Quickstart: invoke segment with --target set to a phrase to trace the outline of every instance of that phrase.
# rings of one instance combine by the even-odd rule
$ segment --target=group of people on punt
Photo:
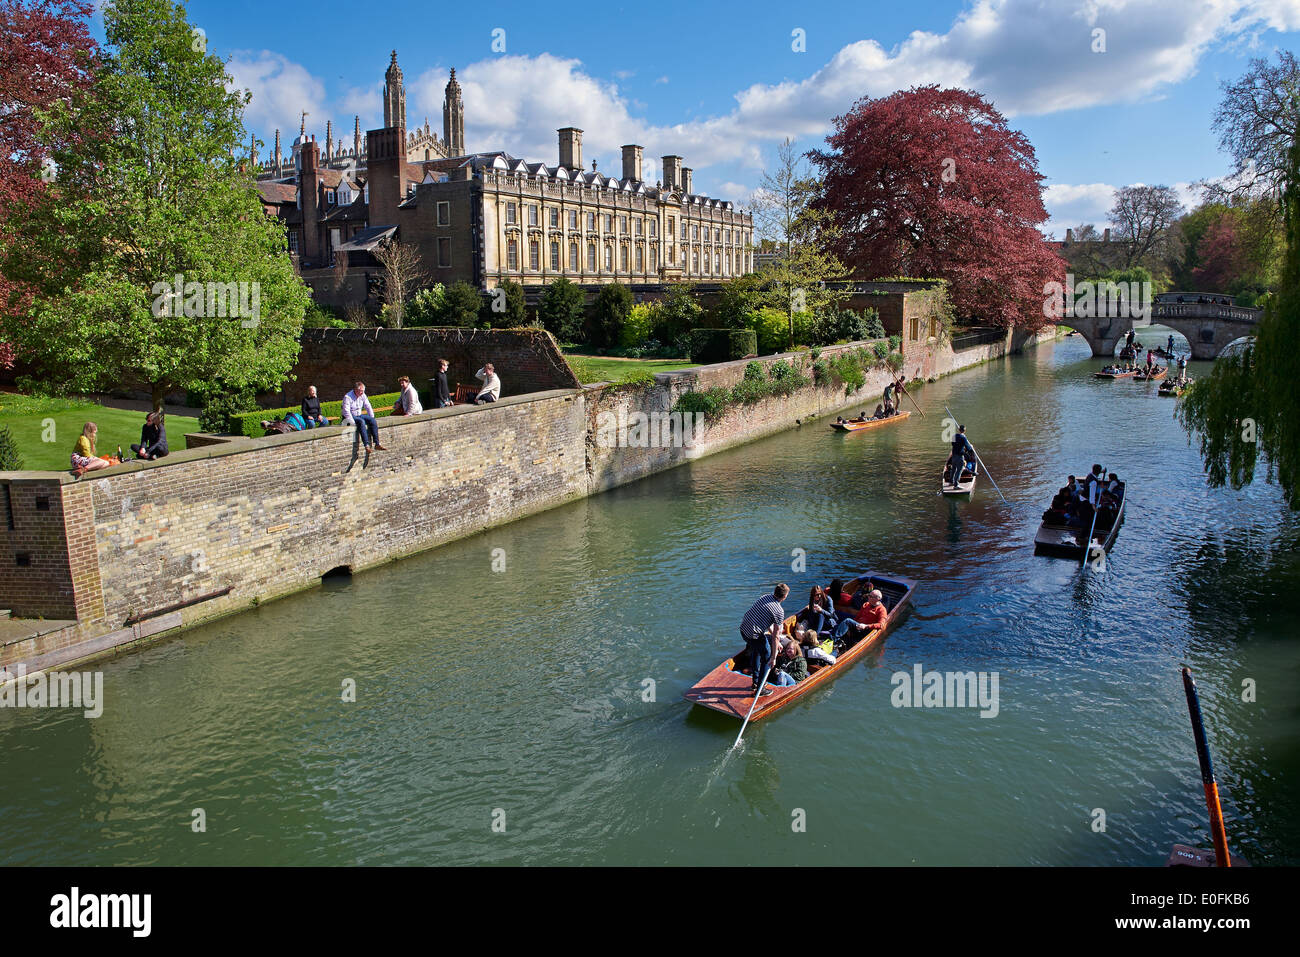
[[[942,481],[956,489],[961,481],[965,481],[976,474],[978,457],[966,434],[966,427],[960,424],[951,444],[951,453],[945,465]],[[960,470],[954,479],[954,469]]]
[[[776,585],[773,592],[759,598],[744,615],[740,628],[746,647],[746,670],[751,678],[751,691],[764,696],[773,693],[773,687],[791,687],[821,668],[835,665],[838,655],[874,630],[884,627],[888,616],[882,593],[867,579],[850,595],[841,579],[835,579],[828,590],[816,585],[811,589],[808,604],[795,615],[792,629],[788,632],[785,626],[787,616],[781,603],[789,596],[789,587],[784,583]]]
[[[1073,528],[1088,529],[1092,527],[1095,514],[1097,528],[1108,529],[1112,527],[1117,517],[1124,492],[1124,484],[1114,472],[1106,473],[1099,464],[1094,464],[1091,471],[1081,480],[1072,475],[1068,477],[1067,483],[1054,497],[1051,506],[1043,515],[1043,521],[1048,524]]]

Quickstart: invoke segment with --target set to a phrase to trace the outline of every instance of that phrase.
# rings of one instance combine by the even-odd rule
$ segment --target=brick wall
[[[86,508],[88,501],[79,489],[70,489],[65,500],[63,477],[58,475],[32,479],[16,477],[21,473],[7,473],[11,476],[0,481],[0,599],[0,608],[10,610],[15,617],[76,618],[78,609],[75,561],[83,590],[94,584],[85,573],[85,531],[93,532],[93,521]]]
[[[473,374],[486,362],[493,362],[502,384],[503,397],[579,386],[551,335],[539,330],[431,328],[395,329],[316,329],[303,332],[301,353],[288,381],[278,392],[262,397],[267,407],[297,405],[310,385],[315,385],[322,401],[338,401],[361,378],[371,395],[397,391],[397,377],[407,374],[422,394],[429,388],[429,379],[435,375],[439,358],[449,359],[448,382],[453,391],[459,382],[478,386]]]

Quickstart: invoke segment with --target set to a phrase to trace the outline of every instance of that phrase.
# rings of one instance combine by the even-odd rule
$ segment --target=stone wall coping
[[[171,453],[163,459],[147,461],[135,460],[86,474],[79,478],[68,471],[34,471],[0,472],[0,483],[46,483],[75,484],[173,465],[263,450],[267,448],[350,435],[354,430],[352,426],[333,425],[325,427],[263,437],[232,437],[229,441]],[[407,425],[498,408],[524,405],[565,396],[582,395],[583,389],[559,389],[500,398],[497,402],[480,406],[465,404],[427,411],[415,416],[379,417],[376,421],[380,429],[399,428]]]
[[[667,383],[695,377],[704,370],[723,369],[737,369],[742,370],[751,362],[772,362],[810,357],[814,348],[819,351],[819,355],[834,354],[856,348],[870,347],[874,343],[888,341],[888,337],[878,339],[860,340],[760,356],[748,359],[744,358],[725,362],[699,365],[688,368],[655,373],[655,381]]]

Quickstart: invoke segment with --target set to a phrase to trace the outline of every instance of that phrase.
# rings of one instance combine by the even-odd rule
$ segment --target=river
[[[72,710],[0,710],[0,859],[9,864],[629,864],[1156,865],[1175,842],[1210,845],[1179,665],[1190,664],[1198,680],[1232,848],[1258,865],[1300,863],[1300,562],[1300,524],[1263,480],[1240,492],[1207,489],[1197,456],[1154,385],[1094,380],[1087,346],[1076,336],[928,384],[918,395],[926,414],[889,428],[848,436],[811,424],[320,589],[298,594],[104,663],[105,713],[92,721]],[[804,604],[810,583],[871,567],[918,579],[913,610],[879,648],[829,685],[751,729],[734,753],[735,723],[687,706],[680,694],[736,647],[739,616],[776,579],[792,584],[788,610]],[[1031,553],[1040,511],[1066,474],[1100,461],[1129,482],[1127,517],[1103,572]],[[925,670],[997,672],[1000,697],[996,718],[970,708],[894,708],[891,676],[920,664]],[[983,482],[969,503],[937,496],[944,403],[960,417],[1011,507]]]

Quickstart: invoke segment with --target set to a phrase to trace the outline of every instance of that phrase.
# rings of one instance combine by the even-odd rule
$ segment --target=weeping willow
[[[1262,462],[1267,480],[1279,484],[1291,509],[1300,511],[1300,129],[1290,147],[1283,203],[1286,249],[1278,291],[1268,297],[1256,337],[1244,347],[1219,358],[1211,375],[1193,384],[1178,407],[1178,419],[1198,443],[1210,486],[1239,488],[1251,482]]]

